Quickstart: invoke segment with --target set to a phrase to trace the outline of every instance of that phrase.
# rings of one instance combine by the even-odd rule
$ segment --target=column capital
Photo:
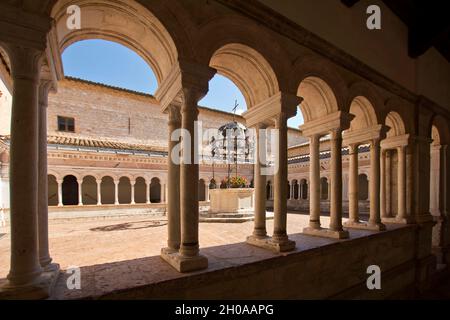
[[[352,154],[358,154],[359,152],[359,148],[360,144],[358,143],[351,143],[347,146],[349,146],[349,152],[350,156]]]
[[[96,183],[99,184],[101,184],[103,180],[101,179],[96,179]]]
[[[8,53],[10,59],[11,65],[11,75],[14,80],[23,79],[35,81],[39,81],[40,71],[45,58],[45,51],[40,49],[30,48],[18,45],[6,45],[6,49]]]
[[[167,108],[167,112],[169,116],[169,126],[181,126],[181,101],[180,103],[176,102],[178,103],[173,103],[168,106]]]
[[[41,78],[39,84],[39,106],[47,108],[48,106],[48,95],[50,91],[54,90],[54,82],[51,80]]]
[[[310,136],[317,133],[324,135],[328,133],[333,130],[340,129],[341,131],[345,130],[350,127],[350,122],[353,120],[354,116],[347,112],[338,111],[331,114],[309,121],[300,127],[300,130],[304,136]]]

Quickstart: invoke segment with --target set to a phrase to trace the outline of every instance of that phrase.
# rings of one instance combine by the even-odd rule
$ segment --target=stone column
[[[266,127],[261,125],[256,126],[256,141],[257,145],[254,174],[255,202],[255,215],[253,237],[258,238],[264,238],[267,236],[266,227],[266,177],[263,171],[266,167],[266,152],[267,154],[266,145]]]
[[[387,218],[386,203],[386,174],[387,176],[386,167],[386,150],[383,149],[381,153],[380,166],[380,214],[382,218]]]
[[[47,166],[48,168],[47,159],[47,119],[48,97],[49,92],[52,87],[52,82],[47,80],[41,80],[39,88],[39,107],[38,111],[39,127],[39,158],[38,199],[38,207],[39,249],[39,258],[41,266],[45,269],[51,267],[52,259],[49,252],[48,231],[48,179]]]
[[[321,199],[320,190],[320,135],[317,134],[310,137],[310,185],[309,189],[310,195],[310,220],[309,227],[313,229],[320,229],[320,197]]]
[[[151,203],[150,200],[150,183],[146,183],[146,204],[150,204]]]
[[[115,180],[114,179],[115,191],[115,205],[119,205],[119,182],[121,181]]]
[[[168,128],[168,133],[169,139],[168,143],[169,149],[169,154],[167,162],[168,169],[167,182],[168,186],[167,203],[168,233],[168,246],[165,250],[169,253],[178,251],[180,247],[181,235],[180,212],[180,166],[178,156],[175,152],[175,148],[179,141],[171,138],[172,134],[181,127],[181,115],[179,106],[171,105],[168,110],[169,117]]]
[[[402,146],[397,148],[398,160],[398,176],[397,187],[398,205],[397,220],[402,220],[406,219],[406,146]]]
[[[359,223],[359,202],[358,181],[358,152],[359,144],[350,144],[349,147],[349,223]]]
[[[279,169],[274,174],[274,230],[272,238],[272,242],[278,246],[280,251],[287,251],[295,249],[295,242],[289,240],[287,234],[287,177],[288,173],[287,170],[288,166],[287,159],[287,142],[288,138],[287,133],[287,115],[282,111],[275,119],[275,129],[278,130],[278,148],[276,151],[278,154],[278,166],[276,166],[274,170]]]
[[[11,259],[10,270],[8,277],[10,287],[26,286],[34,284],[41,277],[42,271],[39,259],[38,228],[38,167],[39,163],[38,146],[39,137],[38,92],[41,62],[44,52],[33,49],[20,47],[10,47],[10,55],[12,67],[13,91],[11,122],[10,167],[10,191]]]
[[[96,180],[97,186],[97,205],[100,206],[102,205],[101,192],[101,186],[102,180],[100,179],[98,180]]]
[[[83,195],[82,190],[83,178],[77,178],[78,188],[78,204],[79,206],[83,206]]]
[[[385,195],[386,203],[386,217],[392,217],[392,161],[393,163],[392,158],[393,150],[386,150],[385,155],[386,153],[386,165],[385,169],[386,175],[385,174],[386,181],[386,185],[385,183],[386,189]]]
[[[62,192],[62,188],[63,180],[57,180],[58,192],[58,207],[62,207],[63,205]]]
[[[330,221],[330,230],[338,235],[339,238],[343,238],[348,237],[348,232],[343,230],[342,223],[342,131],[340,128],[331,131],[331,149],[330,180],[329,189],[331,186]]]
[[[198,114],[198,108],[197,104],[202,95],[200,92],[192,88],[184,88],[182,96],[181,121],[183,132],[182,138],[183,142],[183,154],[181,159],[180,174],[180,204],[181,226],[181,243],[179,253],[179,268],[181,272],[185,272],[207,268],[208,264],[208,260],[204,257],[199,255],[199,205],[198,198],[199,166],[197,144],[198,137],[196,125]]]
[[[136,204],[135,199],[135,187],[136,181],[132,180],[134,181],[130,181],[131,185],[131,203],[132,205]]]
[[[380,231],[385,230],[385,226],[381,223],[380,206],[380,139],[372,139],[370,147],[370,179],[369,181],[370,185],[369,189],[370,197],[370,216],[368,224],[369,227]]]

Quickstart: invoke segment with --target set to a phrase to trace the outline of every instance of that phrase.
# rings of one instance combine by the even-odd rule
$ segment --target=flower
[[[245,177],[237,176],[232,176],[234,177],[230,177],[230,179],[226,178],[222,180],[222,186],[228,187],[226,186],[228,186],[232,188],[246,188],[248,185],[248,181]]]

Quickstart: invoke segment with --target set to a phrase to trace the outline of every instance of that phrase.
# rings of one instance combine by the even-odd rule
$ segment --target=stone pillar
[[[392,210],[392,161],[393,163],[392,158],[393,150],[386,150],[385,154],[386,156],[386,165],[385,169],[386,175],[385,174],[386,181],[386,185],[385,183],[386,189],[385,195],[386,205],[386,217],[393,217]]]
[[[97,186],[97,205],[100,206],[102,205],[101,192],[101,186],[102,180],[100,179],[98,180],[96,180]]]
[[[12,67],[13,89],[11,124],[10,167],[10,207],[11,241],[11,262],[8,277],[10,287],[29,286],[35,284],[42,274],[42,268],[39,260],[38,227],[38,167],[39,163],[38,146],[39,137],[38,92],[41,62],[44,52],[37,50],[20,47],[11,47],[10,54]]]
[[[320,200],[321,196],[320,191],[320,151],[320,135],[317,134],[310,137],[310,186],[309,190],[310,194],[310,220],[309,227],[313,229],[320,229]]]
[[[136,204],[135,199],[135,187],[136,181],[132,180],[134,181],[130,181],[131,185],[131,203],[132,205]]]
[[[253,237],[258,238],[263,238],[267,237],[266,224],[266,176],[263,171],[266,167],[266,152],[267,154],[266,145],[267,142],[266,137],[266,127],[259,124],[256,128],[256,141],[257,145],[254,174],[255,202],[255,215]]]
[[[58,192],[58,207],[62,207],[63,205],[62,192],[62,188],[63,180],[57,180]]]
[[[386,178],[387,174],[386,167],[386,152],[388,151],[383,149],[381,153],[380,166],[380,214],[382,218],[387,218],[386,204],[386,182],[387,184]]]
[[[83,206],[83,195],[82,190],[83,178],[77,178],[78,188],[78,204],[79,206]]]
[[[368,227],[378,231],[385,230],[385,226],[381,223],[380,206],[380,139],[372,139],[370,147],[370,179],[369,181],[370,185],[369,189],[370,197],[370,216],[368,224]]]
[[[406,146],[397,147],[398,161],[398,174],[397,189],[398,203],[397,220],[406,220]]]
[[[38,208],[39,250],[39,258],[41,266],[45,269],[57,267],[51,264],[52,260],[49,252],[48,231],[48,194],[47,151],[47,118],[48,98],[48,94],[52,86],[52,82],[47,80],[41,80],[39,88],[39,106],[38,110],[39,128],[39,159],[38,196]]]
[[[350,144],[349,147],[349,223],[359,223],[359,208],[358,175],[358,152],[359,144]]]
[[[288,176],[287,170],[288,166],[287,159],[287,138],[288,140],[287,131],[287,115],[282,111],[275,119],[275,129],[278,130],[278,148],[276,151],[278,154],[278,164],[274,170],[278,169],[274,174],[274,222],[274,230],[271,242],[277,246],[279,251],[289,251],[295,249],[295,242],[289,240],[287,234],[287,174]]]
[[[150,189],[151,183],[146,183],[146,204],[151,204],[150,197]]]
[[[181,235],[180,212],[180,165],[178,161],[174,161],[177,156],[174,149],[179,142],[178,140],[172,141],[171,137],[173,132],[181,128],[181,115],[179,106],[171,105],[168,110],[169,117],[168,128],[168,134],[169,138],[168,144],[169,148],[168,167],[168,182],[167,207],[168,229],[168,246],[165,250],[169,253],[178,251],[180,247]]]
[[[119,182],[121,181],[115,180],[114,179],[115,191],[115,205],[119,205]]]
[[[347,231],[344,231],[342,225],[342,131],[340,128],[331,131],[331,157],[330,172],[331,170],[329,189],[331,186],[330,213],[330,231],[336,234],[337,237],[342,238],[346,238],[349,236]]]

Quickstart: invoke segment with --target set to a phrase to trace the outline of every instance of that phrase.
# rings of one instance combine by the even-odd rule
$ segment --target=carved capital
[[[38,81],[40,76],[40,72],[42,64],[45,58],[45,51],[37,49],[20,46],[12,45],[7,45],[8,52],[11,63],[11,72],[13,80],[18,80],[22,79],[34,81]]]

